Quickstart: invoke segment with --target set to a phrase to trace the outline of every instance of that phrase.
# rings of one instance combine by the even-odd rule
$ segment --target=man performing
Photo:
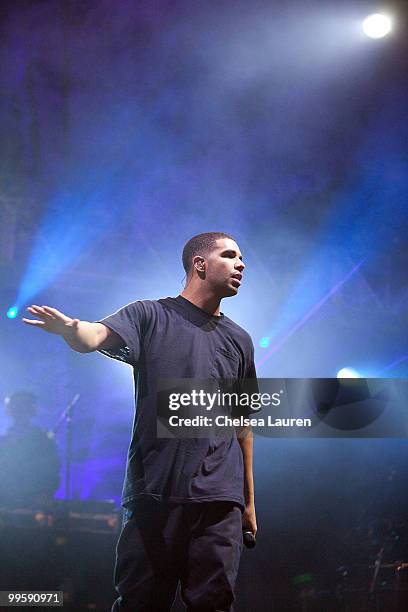
[[[79,352],[101,351],[107,355],[131,364],[134,370],[136,410],[123,491],[124,523],[117,547],[115,582],[119,596],[112,608],[113,612],[163,612],[171,610],[179,580],[182,598],[189,612],[231,611],[234,599],[234,590],[242,547],[242,529],[256,534],[256,525],[252,463],[253,437],[250,428],[244,428],[229,438],[159,439],[156,434],[156,381],[161,378],[231,379],[237,381],[255,377],[253,345],[248,333],[220,312],[220,299],[238,294],[245,266],[238,246],[231,236],[217,231],[194,236],[185,245],[182,258],[186,276],[186,287],[179,297],[133,302],[103,320],[93,323],[70,318],[52,307],[32,305],[27,309],[37,320],[23,319],[25,323],[61,336],[72,349]]]

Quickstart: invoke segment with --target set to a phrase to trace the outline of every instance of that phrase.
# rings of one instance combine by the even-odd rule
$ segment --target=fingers
[[[42,306],[43,310],[48,314],[52,315],[56,317],[64,317],[65,315],[56,309],[51,307],[46,306]]]
[[[36,318],[34,319],[23,319],[24,322],[33,326],[41,327],[46,331],[59,334],[63,328],[72,324],[72,319],[71,319],[56,309],[48,306],[39,306],[34,304],[27,307],[28,312]],[[75,326],[76,327],[78,326],[79,320]]]
[[[43,313],[44,313],[44,307],[41,307],[36,305],[32,305],[28,307],[27,306],[27,310],[34,312]]]
[[[61,312],[56,309],[46,306],[42,306],[32,305],[26,308],[31,313],[41,317],[54,319],[58,318],[62,318],[65,316]]]
[[[46,324],[43,321],[27,319],[28,318],[23,318],[22,321],[27,324],[34,326],[41,327],[42,327]]]
[[[45,321],[48,317],[49,319],[49,315],[42,311],[43,310],[39,307],[34,306],[32,307],[28,307],[27,310],[28,312],[36,317],[42,319],[40,320]]]

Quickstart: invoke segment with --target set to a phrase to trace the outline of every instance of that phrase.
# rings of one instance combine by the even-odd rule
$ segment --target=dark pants
[[[119,596],[112,608],[112,612],[168,612],[172,607],[179,580],[181,584],[181,595],[188,611],[202,612],[231,611],[234,598],[234,589],[242,548],[242,515],[239,506],[231,502],[208,502],[175,505],[149,500],[127,514],[118,543],[115,573],[115,583]]]

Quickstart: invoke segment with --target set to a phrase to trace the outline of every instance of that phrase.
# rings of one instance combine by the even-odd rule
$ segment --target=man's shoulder
[[[176,301],[175,298],[167,297],[166,298],[152,299],[146,299],[136,300],[127,304],[121,308],[118,312],[125,311],[131,320],[139,320],[142,324],[154,321],[162,315],[164,310],[169,309],[173,306]]]
[[[172,300],[172,298],[161,298],[157,299],[146,299],[136,300],[129,303],[123,307],[132,310],[139,310],[143,312],[147,312],[156,311],[161,309],[165,306],[167,302]]]

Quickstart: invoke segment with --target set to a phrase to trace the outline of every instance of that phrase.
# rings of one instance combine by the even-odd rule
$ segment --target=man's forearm
[[[62,335],[62,337],[69,346],[74,350],[78,352],[85,353],[95,351],[98,347],[100,335],[100,328],[101,324],[88,322],[89,321],[79,321],[77,328],[67,328]]]
[[[254,504],[254,490],[253,467],[253,433],[251,427],[244,427],[238,434],[238,440],[243,454],[244,470],[244,496],[246,505],[250,504]]]

